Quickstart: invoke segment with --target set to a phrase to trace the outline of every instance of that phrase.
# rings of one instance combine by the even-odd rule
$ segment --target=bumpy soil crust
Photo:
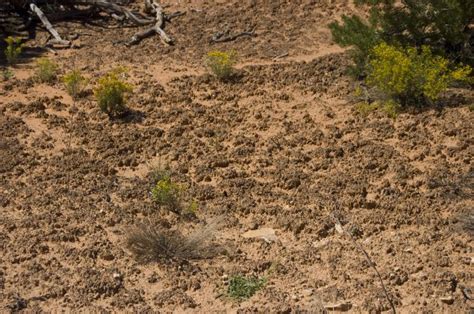
[[[192,312],[217,311],[242,312],[270,312],[319,311],[324,305],[351,302],[353,312],[377,312],[390,309],[373,270],[348,237],[338,232],[329,214],[333,211],[373,258],[400,312],[468,312],[472,308],[473,266],[472,235],[463,223],[473,212],[472,192],[473,184],[472,154],[473,114],[465,104],[474,101],[470,91],[460,90],[449,96],[450,106],[401,114],[395,121],[381,113],[359,114],[351,101],[352,82],[344,73],[350,59],[331,42],[326,23],[354,9],[344,1],[226,1],[169,1],[168,13],[180,9],[188,12],[167,26],[167,32],[176,39],[176,46],[164,47],[155,36],[130,49],[113,42],[129,38],[137,29],[106,29],[74,23],[59,24],[61,33],[78,32],[77,48],[50,55],[65,72],[77,66],[91,79],[91,87],[99,76],[115,66],[126,65],[136,90],[128,101],[133,113],[123,120],[111,120],[99,111],[91,93],[74,103],[60,82],[48,85],[33,82],[34,61],[27,62],[12,70],[17,77],[1,84],[0,105],[0,311],[69,309],[76,310]],[[221,253],[211,258],[186,262],[165,261],[140,265],[124,245],[127,229],[147,219],[162,227],[187,233],[219,217],[224,220],[213,241]],[[170,165],[174,179],[188,187],[189,196],[199,203],[198,219],[191,220],[160,209],[150,199],[150,169],[158,165]],[[232,82],[222,83],[206,73],[202,65],[203,54],[210,49],[234,49],[241,55],[238,74]],[[267,285],[251,299],[239,303],[226,297],[227,279],[234,274],[254,275],[267,278]],[[227,27],[233,33],[255,27],[258,36],[221,44],[209,44],[209,37]],[[243,232],[264,227],[275,228],[279,241],[270,243],[242,237]],[[47,38],[45,33],[38,33],[38,43]],[[288,57],[272,59],[288,52]]]

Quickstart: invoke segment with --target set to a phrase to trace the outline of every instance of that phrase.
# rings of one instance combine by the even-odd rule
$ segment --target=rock
[[[327,238],[325,238],[319,241],[316,241],[312,243],[312,246],[317,249],[322,249],[326,247],[330,242],[331,241]]]
[[[335,230],[340,234],[344,234],[344,231],[342,227],[339,223],[336,223],[335,226]]]
[[[444,296],[446,297],[441,297],[440,300],[443,304],[444,303],[450,305],[454,303],[454,299],[453,296]]]
[[[260,228],[262,229],[252,230],[248,231],[241,235],[245,238],[258,238],[262,239],[268,243],[274,242],[278,241],[278,238],[275,233],[275,230],[271,228]]]
[[[324,305],[324,308],[329,311],[347,311],[351,309],[352,307],[352,303],[348,301],[343,301],[343,302],[331,304],[328,304]]]
[[[309,297],[313,295],[313,289],[309,288],[310,289],[305,289],[301,291],[302,296],[307,297]]]

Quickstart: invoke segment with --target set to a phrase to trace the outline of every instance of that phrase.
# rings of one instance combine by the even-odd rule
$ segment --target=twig
[[[393,302],[390,296],[389,295],[382,278],[379,272],[374,263],[367,252],[363,247],[362,245],[358,243],[351,233],[344,229],[339,219],[332,213],[330,213],[331,218],[335,221],[337,228],[341,228],[342,232],[348,235],[358,250],[362,252],[369,264],[374,270],[375,271],[380,282],[381,286],[386,298],[388,301],[391,307],[392,311],[392,313],[396,314],[396,310]]]
[[[254,29],[250,31],[244,31],[237,34],[224,36],[224,34],[220,32],[217,33],[213,35],[210,41],[212,43],[219,43],[232,41],[240,37],[245,36],[249,36],[251,37],[256,36],[255,31]]]
[[[289,52],[284,52],[286,53],[283,53],[274,57],[273,60],[277,60],[288,56],[289,54]]]

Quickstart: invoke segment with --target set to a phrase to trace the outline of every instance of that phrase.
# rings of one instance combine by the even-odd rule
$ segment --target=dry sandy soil
[[[346,1],[231,1],[168,1],[167,11],[186,10],[186,14],[167,26],[167,32],[177,41],[174,46],[164,46],[156,36],[128,49],[116,41],[127,39],[137,30],[133,28],[110,28],[71,22],[57,25],[63,35],[79,34],[74,48],[47,55],[60,65],[62,73],[78,67],[90,78],[90,88],[102,74],[118,65],[127,66],[135,90],[128,103],[133,113],[123,120],[112,120],[100,112],[90,90],[87,96],[73,102],[60,81],[48,85],[34,82],[34,57],[12,69],[16,77],[0,84],[0,312],[70,310],[78,311],[245,312],[318,312],[325,306],[346,302],[352,312],[382,312],[390,309],[374,270],[349,237],[337,231],[332,212],[372,257],[399,312],[470,312],[473,308],[473,167],[473,113],[466,106],[474,100],[469,90],[453,91],[444,108],[429,108],[401,114],[395,121],[376,111],[364,117],[353,108],[351,79],[344,74],[349,61],[344,51],[332,44],[326,24],[353,9]],[[222,222],[210,240],[218,253],[206,259],[139,263],[124,244],[128,230],[147,219],[165,230],[178,230],[185,234],[220,217]],[[174,180],[188,187],[189,196],[200,204],[196,219],[189,219],[159,208],[150,198],[150,169],[169,164]],[[213,49],[235,49],[240,55],[237,79],[223,83],[207,73],[202,61],[205,53]],[[247,301],[237,302],[226,296],[228,279],[235,274],[267,278],[266,286]],[[227,29],[234,33],[255,27],[257,37],[242,37],[230,43],[209,44],[211,34]],[[245,231],[273,227],[279,240],[271,242],[243,237]],[[27,42],[30,47],[44,43],[47,34],[39,32],[36,41]]]

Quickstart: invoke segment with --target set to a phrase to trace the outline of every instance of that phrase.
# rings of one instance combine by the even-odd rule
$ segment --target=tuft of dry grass
[[[209,244],[212,239],[222,220],[218,219],[204,227],[195,229],[191,234],[185,236],[177,231],[163,231],[156,225],[149,222],[138,225],[134,227],[127,233],[126,242],[126,246],[135,256],[137,260],[144,263],[161,261],[166,260],[187,260],[212,257],[215,253],[215,249]]]

